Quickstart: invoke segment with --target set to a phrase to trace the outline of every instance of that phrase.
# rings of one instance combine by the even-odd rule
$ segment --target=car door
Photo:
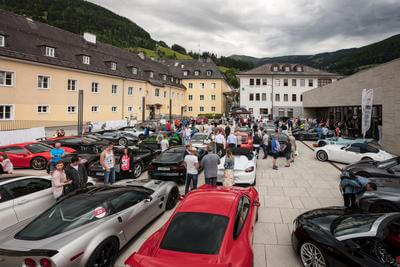
[[[3,186],[6,191],[10,194],[14,196],[14,209],[19,222],[21,221],[37,215],[41,213],[55,203],[51,188],[51,181],[47,179],[41,178],[28,178],[8,183]]]
[[[250,201],[247,197],[243,196],[241,196],[241,197],[238,204],[235,219],[233,236],[234,240],[238,240],[243,235],[249,234],[248,238],[252,243],[254,235],[253,234],[254,230],[252,226],[250,225],[249,224],[250,228],[245,230],[251,230],[247,233],[243,233],[242,235],[242,230],[245,229],[246,223],[247,225],[250,221],[249,214],[251,206],[250,205]]]
[[[13,196],[6,191],[3,187],[4,186],[0,186],[0,222],[1,220],[0,226],[0,230],[2,230],[19,222],[13,206],[14,201],[13,200]]]
[[[337,161],[350,164],[354,163],[360,160],[362,155],[361,152],[360,147],[351,145],[351,146],[348,147],[344,149],[344,153],[340,153],[340,156],[338,160]]]
[[[0,152],[5,152],[8,156],[11,162],[13,163],[14,167],[20,168],[29,167],[30,158],[30,154],[28,151],[21,147],[17,146],[9,146],[11,147],[3,148]]]

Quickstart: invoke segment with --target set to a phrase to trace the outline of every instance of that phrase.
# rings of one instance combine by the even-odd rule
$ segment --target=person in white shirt
[[[7,154],[1,154],[0,157],[0,164],[2,168],[2,172],[0,169],[0,174],[3,173],[8,174],[12,174],[14,169],[13,165],[9,158],[8,158]]]
[[[221,155],[223,151],[225,148],[225,139],[222,133],[222,131],[219,131],[215,138],[216,147],[217,151],[217,154]]]
[[[227,143],[230,148],[236,148],[237,144],[237,138],[234,133],[233,130],[229,135],[227,139]]]
[[[184,136],[185,144],[186,144],[190,143],[192,130],[191,131],[190,127],[186,127],[184,132]]]
[[[193,190],[197,188],[198,177],[199,161],[198,163],[197,150],[194,148],[190,148],[190,154],[187,154],[184,159],[184,164],[186,168],[186,172],[185,191],[185,195],[189,192],[189,188],[192,183],[192,190]]]
[[[167,140],[167,136],[165,135],[164,134],[163,138],[160,143],[161,148],[161,152],[163,152],[169,148],[169,141]]]

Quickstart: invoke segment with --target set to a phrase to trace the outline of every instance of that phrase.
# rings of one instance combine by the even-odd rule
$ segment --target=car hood
[[[297,217],[299,221],[306,221],[310,223],[314,224],[320,227],[329,232],[331,224],[334,220],[340,216],[344,215],[346,213],[346,209],[343,207],[329,207],[327,208],[317,209],[306,212]]]

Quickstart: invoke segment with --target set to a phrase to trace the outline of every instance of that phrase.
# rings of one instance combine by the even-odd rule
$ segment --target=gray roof
[[[219,71],[215,63],[208,59],[201,59],[197,60],[168,60],[164,62],[170,69],[174,76],[181,78],[190,79],[225,79],[224,75]],[[198,76],[195,75],[195,71],[200,71]],[[211,71],[211,75],[207,76],[207,71]],[[183,76],[185,71],[187,72],[187,76]]]
[[[309,75],[316,76],[336,76],[340,77],[341,75],[334,73],[327,72],[322,70],[310,67],[305,65],[299,64],[271,63],[273,64],[267,64],[251,69],[251,70],[239,72],[238,75],[294,75],[311,76]],[[285,67],[290,67],[290,71],[285,71]],[[278,67],[278,71],[273,70],[275,66]],[[301,71],[297,71],[297,67],[301,67]]]
[[[136,54],[120,48],[107,44],[98,42],[94,44],[88,42],[80,35],[69,32],[43,23],[37,22],[4,10],[0,10],[0,32],[6,36],[6,47],[0,47],[0,56],[1,56],[47,64],[74,69],[110,75],[126,78],[148,81],[157,86],[172,85],[184,88],[184,86],[176,83],[176,77],[166,64],[152,60],[146,57],[142,59]],[[43,46],[55,47],[55,57],[48,57],[44,55]],[[86,65],[82,63],[82,55],[90,56],[90,65]],[[112,70],[108,64],[109,62],[113,62],[117,63],[117,70]],[[132,66],[138,69],[137,75],[132,73]],[[150,71],[154,72],[154,77],[150,79]],[[168,76],[167,80],[162,79],[164,74]],[[171,77],[175,78],[171,82]]]

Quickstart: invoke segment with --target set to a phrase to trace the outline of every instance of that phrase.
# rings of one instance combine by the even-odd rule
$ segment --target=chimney
[[[138,55],[140,59],[145,60],[145,57],[144,52],[139,52]]]
[[[96,44],[96,35],[86,32],[85,31],[83,37],[85,41],[93,44]]]

